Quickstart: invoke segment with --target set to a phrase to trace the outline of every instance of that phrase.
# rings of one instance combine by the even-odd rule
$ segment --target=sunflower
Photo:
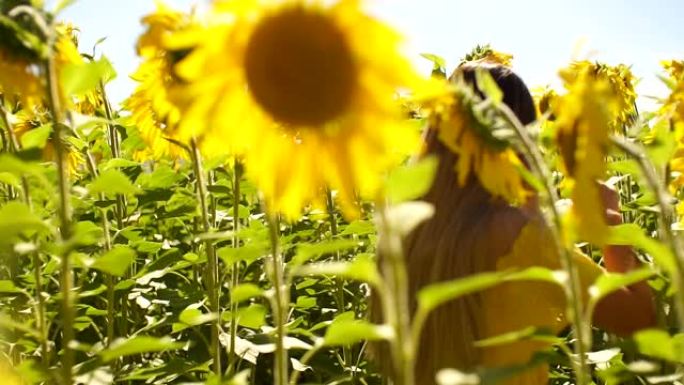
[[[4,359],[0,360],[0,376],[3,380],[3,384],[8,385],[21,385],[26,383],[22,379],[16,372],[11,365],[11,364]]]
[[[135,156],[142,161],[145,157],[160,158],[166,156],[177,158],[187,157],[182,148],[171,143],[166,138],[176,139],[175,133],[180,117],[180,110],[169,98],[169,91],[177,84],[179,79],[173,74],[172,67],[182,53],[169,50],[164,45],[165,38],[174,31],[185,27],[191,23],[188,16],[182,13],[171,9],[159,1],[156,12],[144,17],[142,21],[147,27],[146,32],[140,36],[137,45],[138,54],[144,59],[139,67],[131,77],[139,83],[132,95],[123,103],[124,107],[131,112],[130,121],[138,130],[143,140],[147,145],[147,151],[138,152]]]
[[[601,63],[593,63],[585,60],[572,63],[569,67],[561,71],[561,75],[566,85],[570,85],[581,78],[582,74],[589,74],[608,83],[614,95],[613,99],[617,102],[617,107],[614,112],[614,116],[610,123],[612,132],[622,132],[623,129],[633,123],[637,114],[635,101],[637,97],[635,86],[637,82],[631,71],[630,67],[623,64],[612,66]]]
[[[512,65],[513,55],[495,50],[488,44],[482,46],[478,45],[474,48],[461,60],[460,65],[470,62],[486,62],[503,65],[509,67]]]
[[[609,142],[609,136],[620,102],[608,80],[596,76],[590,66],[575,72],[571,82],[566,82],[567,93],[559,97],[555,107],[556,123],[556,137],[566,173],[573,203],[572,213],[577,229],[576,233],[583,239],[598,245],[604,245],[608,232],[608,226],[604,217],[604,211],[601,201],[599,186],[597,181],[604,178],[606,169],[605,158]]]
[[[422,81],[407,60],[399,54],[399,37],[386,26],[362,13],[357,0],[341,0],[334,3],[302,0],[282,1],[235,0],[215,3],[206,27],[177,34],[173,49],[195,48],[174,68],[187,84],[175,93],[184,115],[178,130],[179,136],[186,139],[195,138],[206,153],[229,152],[244,156],[248,176],[254,180],[263,193],[269,210],[295,218],[305,204],[318,198],[326,185],[338,190],[338,196],[346,214],[354,216],[357,192],[365,195],[377,192],[380,185],[380,174],[419,144],[416,131],[401,121],[401,109],[395,95],[403,87],[410,88]]]
[[[665,119],[674,130],[677,148],[673,157],[670,163],[670,169],[676,175],[670,186],[673,193],[684,185],[684,61],[671,60],[661,63],[669,76],[665,80],[671,92],[667,99],[662,101],[662,105],[658,112],[661,119]]]
[[[512,204],[523,204],[530,193],[525,184],[521,172],[525,167],[517,154],[507,141],[495,136],[494,132],[502,123],[496,109],[492,107],[485,108],[485,103],[463,79],[456,77],[454,80],[455,84],[447,93],[426,104],[441,141],[458,156],[455,166],[458,182],[461,186],[465,185],[471,174],[475,176],[483,187],[489,191],[493,196],[502,198]]]
[[[24,5],[16,2],[0,2],[0,12],[3,18],[3,23],[0,23],[0,93],[10,97],[18,97],[25,105],[33,105],[39,102],[44,94],[44,86],[38,71],[38,65],[41,55],[35,48],[27,45],[25,41],[18,38],[15,28],[21,28],[27,36],[37,37],[31,34],[30,18],[23,16],[18,16],[15,20],[5,15],[16,5]]]
[[[31,108],[24,108],[14,113],[9,115],[9,120],[12,125],[15,134],[20,143],[22,142],[22,137],[30,131],[48,125],[50,121],[48,111],[42,105],[38,105]],[[76,150],[67,142],[68,155],[67,156],[67,162],[68,168],[71,174],[77,175],[79,170],[79,166],[84,164],[84,158],[82,154]],[[53,160],[55,156],[54,146],[52,142],[53,139],[49,139],[42,149],[42,158],[45,160]]]

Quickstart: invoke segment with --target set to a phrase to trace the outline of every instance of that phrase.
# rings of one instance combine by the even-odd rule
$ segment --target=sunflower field
[[[434,374],[431,384],[513,384],[515,377],[537,367],[543,369],[543,384],[684,384],[684,246],[682,242],[684,173],[684,58],[663,58],[660,77],[669,90],[652,111],[638,111],[634,77],[628,64],[575,60],[557,72],[563,88],[533,87],[536,120],[524,125],[504,102],[504,94],[488,71],[476,70],[477,93],[461,77],[450,75],[439,55],[424,54],[433,64],[432,73],[420,74],[402,52],[402,35],[364,12],[359,0],[216,0],[203,12],[184,13],[158,2],[156,11],[145,16],[136,47],[141,63],[133,74],[118,74],[104,52],[78,45],[78,28],[59,18],[72,1],[58,1],[48,8],[36,0],[0,0],[0,385],[70,384],[378,384],[423,385],[414,374],[429,363],[420,353],[421,333],[433,327],[429,315],[446,304],[512,282],[542,283],[557,290],[564,304],[555,330],[531,326],[476,341],[476,349],[521,343],[536,344],[533,356],[514,352],[515,364],[446,365]],[[454,189],[476,182],[492,199],[520,209],[533,200],[540,208],[540,226],[548,230],[548,252],[559,257],[558,265],[511,267],[434,281],[411,292],[404,240],[438,211],[424,199],[438,174],[439,160],[425,149],[425,127],[431,127],[446,149],[457,157],[453,170]],[[654,304],[654,323],[635,332],[616,334],[593,324],[601,301],[637,283],[646,283]],[[463,55],[461,66],[511,66],[513,57],[484,44]],[[130,76],[138,85],[119,107],[107,97],[108,83],[117,76]],[[638,257],[630,268],[611,267],[604,245],[622,246]],[[575,253],[582,253],[602,273],[584,289]],[[602,184],[616,192],[615,221],[606,220]],[[522,256],[540,251],[515,248]]]

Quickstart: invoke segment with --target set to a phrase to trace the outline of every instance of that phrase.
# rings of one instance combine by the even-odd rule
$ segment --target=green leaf
[[[352,262],[329,262],[308,264],[294,270],[293,275],[332,275],[341,278],[366,282],[372,285],[378,285],[381,279],[375,263],[370,257],[364,255],[356,257]]]
[[[372,221],[364,220],[357,220],[350,223],[349,225],[345,226],[343,230],[339,235],[354,235],[358,236],[370,234],[374,234],[376,230],[374,225]]]
[[[26,204],[15,201],[11,201],[0,208],[0,244],[11,244],[14,239],[24,231],[34,231],[47,228],[47,225],[37,216],[32,212]]]
[[[79,246],[88,246],[93,245],[99,242],[103,237],[104,233],[101,227],[90,221],[80,221],[75,223],[72,230],[73,234],[71,238],[68,242],[72,245]]]
[[[674,155],[677,148],[677,141],[674,133],[670,129],[670,124],[669,120],[663,119],[656,123],[651,130],[652,135],[646,146],[644,148],[649,158],[656,168],[661,168],[667,165]]]
[[[43,148],[47,142],[49,138],[52,131],[52,125],[42,125],[42,126],[29,130],[21,136],[21,139],[20,139],[22,147],[26,149],[31,148]]]
[[[17,177],[30,176],[28,175],[35,177],[44,187],[52,187],[52,185],[45,176],[44,168],[37,164],[22,160],[10,154],[0,154],[0,172],[7,172],[17,176]]]
[[[22,291],[16,287],[12,281],[8,280],[0,280],[0,294],[10,294],[19,293]]]
[[[324,344],[327,346],[339,346],[350,345],[364,341],[374,341],[388,339],[393,335],[392,330],[388,325],[376,325],[363,320],[350,320],[346,318],[333,321],[328,328],[324,337]]]
[[[629,223],[611,227],[607,244],[633,246],[643,250],[649,254],[659,266],[671,275],[677,273],[674,255],[671,250],[667,245],[647,236],[641,228],[635,224]]]
[[[257,304],[250,304],[248,307],[239,309],[237,314],[238,320],[239,325],[253,329],[258,329],[266,324],[266,319],[267,309],[263,305]]]
[[[563,339],[556,336],[553,332],[535,327],[531,326],[523,329],[510,332],[474,342],[474,346],[481,348],[484,347],[489,347],[509,344],[518,341],[529,340],[546,342],[554,344],[555,343],[562,343]]]
[[[257,297],[263,295],[263,290],[256,285],[251,283],[245,283],[235,286],[230,294],[231,302],[234,303],[238,303],[246,300],[252,298]]]
[[[684,334],[678,334],[671,336],[663,330],[651,329],[635,332],[634,339],[640,352],[643,354],[653,357],[666,360],[673,362],[684,363]]]
[[[398,203],[418,199],[425,195],[429,190],[432,185],[439,161],[437,157],[433,156],[427,156],[415,163],[400,167],[394,170],[389,174],[386,187],[387,197],[392,203]]]
[[[91,267],[117,277],[123,277],[128,270],[131,264],[133,264],[136,258],[136,252],[129,247],[120,245],[118,245],[109,251],[95,260]]]
[[[432,62],[435,68],[446,68],[446,60],[442,57],[434,54],[428,53],[421,53],[420,56]]]
[[[107,170],[113,168],[139,167],[141,163],[132,160],[121,158],[111,158],[105,163],[101,166],[102,170]]]
[[[136,182],[144,189],[167,189],[173,186],[184,177],[167,165],[161,165],[150,173],[141,173]]]
[[[8,172],[0,172],[0,183],[10,185],[14,187],[18,187],[22,184],[20,178],[13,174]]]
[[[194,304],[189,306],[185,309],[179,314],[179,321],[187,325],[192,326],[200,325],[214,320],[217,318],[217,314],[206,313],[202,313],[201,309],[198,309],[196,304]]]
[[[218,256],[229,266],[239,262],[247,262],[248,264],[256,260],[265,255],[267,255],[269,247],[267,243],[263,242],[254,242],[236,248],[231,246],[229,247],[223,247],[217,250]]]
[[[53,11],[53,14],[57,14],[61,12],[72,5],[77,0],[60,0],[56,5]]]
[[[433,64],[432,73],[431,73],[433,77],[446,78],[446,63],[445,59],[437,55],[429,53],[421,53],[420,56],[432,62]]]
[[[115,77],[116,73],[113,67],[107,58],[103,56],[100,60],[82,63],[67,64],[61,69],[60,78],[63,91],[66,95],[82,95],[99,87],[101,81],[105,83]]]
[[[313,244],[309,243],[301,243],[297,245],[297,251],[295,256],[290,263],[291,265],[296,266],[300,265],[316,257],[327,254],[332,254],[341,251],[350,249],[358,246],[358,242],[351,239],[332,239]]]
[[[127,339],[121,339],[114,341],[110,347],[98,353],[105,364],[106,363],[118,358],[128,356],[145,353],[167,351],[181,349],[186,343],[175,341],[169,337],[158,338],[146,336],[138,336]]]
[[[596,304],[601,299],[612,293],[625,287],[647,279],[655,274],[655,272],[646,267],[631,271],[625,274],[611,273],[602,274],[589,289],[590,301]]]
[[[125,174],[115,169],[109,169],[104,171],[90,184],[88,188],[91,194],[103,193],[108,194],[134,194],[138,193],[138,190],[126,176]]]
[[[524,270],[511,272],[485,272],[449,281],[429,285],[424,287],[417,294],[418,306],[421,312],[428,312],[445,303],[454,299],[490,288],[507,281],[544,281],[559,284],[563,284],[565,280],[563,272],[559,272],[540,267],[532,267]]]

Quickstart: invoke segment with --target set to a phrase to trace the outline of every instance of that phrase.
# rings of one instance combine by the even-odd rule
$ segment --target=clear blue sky
[[[556,71],[571,60],[579,42],[584,41],[578,57],[616,64],[620,62],[632,65],[635,73],[641,80],[638,90],[642,95],[662,94],[664,90],[655,75],[659,72],[659,60],[671,58],[684,58],[684,1],[678,0],[639,1],[635,0],[470,0],[367,0],[369,11],[399,29],[407,39],[407,51],[422,71],[429,71],[430,64],[418,55],[422,52],[430,52],[446,58],[450,68],[476,44],[489,43],[499,50],[514,54],[514,68],[531,87],[549,84],[558,85]],[[108,37],[100,48],[114,64],[120,76],[107,87],[114,102],[121,102],[132,90],[135,84],[127,77],[139,63],[133,47],[142,29],[139,20],[142,15],[155,9],[154,0],[79,0],[62,14],[62,18],[73,22],[81,28],[81,50],[87,50],[99,38]],[[194,4],[206,4],[206,0],[166,0],[170,4],[186,11]],[[642,98],[640,104],[650,106],[650,102]]]

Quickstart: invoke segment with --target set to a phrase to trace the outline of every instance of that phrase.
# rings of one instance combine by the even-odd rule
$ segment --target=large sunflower
[[[403,87],[410,87],[420,81],[409,62],[398,53],[400,39],[391,29],[362,13],[357,0],[341,0],[333,3],[318,1],[279,1],[236,0],[215,3],[207,28],[176,35],[174,49],[195,48],[176,68],[177,73],[188,83],[174,94],[184,113],[178,132],[180,137],[197,139],[206,153],[230,151],[244,157],[248,173],[264,194],[269,210],[295,217],[306,203],[317,198],[323,187],[330,186],[339,190],[340,200],[347,214],[354,214],[356,192],[367,193],[377,191],[381,172],[398,160],[400,156],[418,144],[416,131],[400,122],[401,109],[394,93]]]
[[[556,127],[556,137],[571,191],[573,206],[572,212],[576,225],[576,231],[580,238],[598,245],[603,245],[609,232],[605,217],[599,187],[597,181],[604,178],[606,169],[605,158],[609,142],[609,135],[614,127],[615,117],[620,105],[617,97],[608,80],[596,76],[591,66],[574,72],[573,80],[566,83],[567,93],[559,97],[555,105]]]
[[[147,27],[147,31],[138,39],[137,50],[143,61],[131,77],[139,83],[133,94],[123,103],[125,108],[131,111],[131,123],[136,126],[142,138],[147,145],[147,150],[135,155],[139,158],[151,157],[158,158],[165,156],[185,157],[186,153],[178,146],[171,143],[167,139],[176,139],[176,128],[180,119],[180,110],[169,98],[169,90],[178,83],[178,78],[173,74],[172,67],[182,53],[171,51],[165,48],[164,42],[168,35],[174,31],[186,27],[190,22],[189,16],[171,9],[159,1],[157,11],[143,18],[143,22]]]

